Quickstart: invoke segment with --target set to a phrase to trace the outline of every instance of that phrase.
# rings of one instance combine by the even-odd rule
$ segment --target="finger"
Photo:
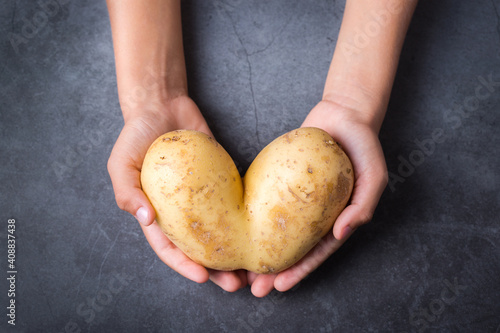
[[[208,271],[210,276],[210,280],[217,285],[226,291],[230,292],[234,292],[246,286],[247,284],[246,276],[239,271],[228,272],[209,269]]]
[[[237,270],[236,272],[240,279],[242,283],[242,286],[240,287],[244,287],[248,285],[247,272],[246,270],[240,269],[241,270]]]
[[[109,171],[113,186],[116,201],[119,208],[130,213],[144,226],[152,224],[155,218],[155,212],[148,199],[142,190],[139,179],[140,175],[139,171],[120,166],[109,165]]]
[[[387,184],[387,180],[385,164],[378,168],[374,167],[370,170],[359,175],[354,186],[353,192],[350,205],[345,208],[337,218],[334,225],[333,232],[337,239],[342,239],[353,230],[367,223],[371,220],[380,198]]]
[[[274,287],[279,291],[283,292],[292,288],[312,272],[342,245],[352,233],[346,236],[344,239],[340,240],[336,239],[331,232],[330,232],[302,259],[291,267],[284,271],[278,274],[274,283]]]
[[[159,225],[155,222],[148,226],[141,226],[142,229],[151,247],[162,261],[168,266],[181,275],[195,282],[203,283],[209,280],[209,272],[202,266],[196,263],[189,258],[166,237]]]
[[[249,285],[252,285],[255,280],[259,274],[249,271],[247,273],[247,281]]]
[[[263,297],[269,294],[274,288],[274,282],[277,275],[278,274],[259,274],[255,279],[252,284],[251,287],[251,291],[254,296],[259,297]]]
[[[144,226],[150,225],[155,220],[155,212],[147,197],[142,190],[140,182],[140,170],[133,164],[129,158],[120,153],[120,142],[117,142],[108,161],[108,170],[113,186],[116,201],[119,208],[132,214]]]

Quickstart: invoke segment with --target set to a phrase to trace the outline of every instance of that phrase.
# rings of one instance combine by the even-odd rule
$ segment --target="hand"
[[[191,129],[200,131],[213,136],[206,122],[195,103],[189,97],[181,96],[167,102],[163,102],[153,105],[143,105],[139,116],[126,118],[124,126],[114,146],[108,162],[108,169],[113,185],[116,200],[119,207],[135,216],[152,248],[163,262],[182,275],[189,279],[199,283],[204,283],[209,279],[226,291],[234,291],[247,285],[246,275],[245,271],[224,272],[207,269],[191,260],[166,237],[155,220],[155,211],[141,188],[140,175],[143,160],[148,148],[155,139],[166,132],[178,129]]]
[[[328,234],[303,258],[293,266],[277,274],[261,275],[249,272],[248,279],[253,294],[258,297],[263,297],[275,289],[282,291],[289,290],[313,271],[344,243],[358,227],[370,221],[388,180],[387,169],[381,146],[378,137],[378,125],[370,121],[366,115],[356,110],[352,110],[330,101],[323,101],[316,105],[303,122],[302,127],[316,127],[325,130],[340,144],[350,158],[354,168],[355,182],[350,202],[336,220],[333,228],[333,232]]]

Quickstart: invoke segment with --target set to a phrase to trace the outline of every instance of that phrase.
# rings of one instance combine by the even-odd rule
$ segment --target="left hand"
[[[336,220],[332,232],[323,237],[317,245],[298,262],[291,267],[277,274],[258,274],[249,271],[247,278],[253,294],[258,297],[266,296],[274,289],[281,291],[289,290],[313,271],[341,246],[352,234],[358,227],[370,221],[388,180],[387,169],[381,146],[378,137],[378,124],[374,123],[360,111],[350,109],[330,101],[322,101],[314,107],[306,118],[301,127],[316,127],[324,130],[332,136],[342,147],[350,158],[354,168],[354,175],[355,181],[350,202]]]
[[[247,285],[246,272],[242,270],[231,272],[219,271],[206,268],[194,262],[189,258],[169,240],[155,220],[155,211],[141,187],[140,176],[143,160],[150,145],[156,138],[165,133],[179,129],[191,129],[203,132],[208,135],[212,134],[204,118],[195,103],[187,96],[179,96],[174,99],[155,101],[148,99],[151,104],[145,104],[135,109],[132,116],[125,117],[125,124],[108,161],[108,169],[113,185],[116,201],[119,207],[135,216],[140,223],[143,232],[151,247],[162,261],[178,273],[195,282],[204,283],[209,279],[226,291],[235,291]],[[142,214],[138,212],[142,209]]]

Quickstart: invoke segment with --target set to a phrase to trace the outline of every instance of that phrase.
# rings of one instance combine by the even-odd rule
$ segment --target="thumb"
[[[119,208],[130,213],[144,226],[148,226],[153,223],[155,216],[155,211],[144,192],[142,190],[140,180],[140,171],[117,153],[113,151],[108,161],[108,170],[113,186],[116,201]]]
[[[386,164],[382,162],[382,166],[377,171],[375,167],[372,167],[373,175],[362,174],[358,178],[354,186],[351,202],[342,212],[337,218],[334,225],[333,232],[336,239],[343,239],[349,235],[359,227],[367,223],[371,220],[380,198],[387,184],[387,174],[384,170]]]

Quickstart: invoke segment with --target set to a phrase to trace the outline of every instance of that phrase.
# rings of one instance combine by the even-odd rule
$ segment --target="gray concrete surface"
[[[183,278],[164,265],[151,250],[134,218],[117,209],[106,167],[107,159],[123,123],[118,102],[109,22],[104,1],[58,0],[58,6],[44,6],[51,1],[5,1],[0,8],[0,226],[0,281],[1,332],[284,332],[500,332],[500,196],[499,192],[500,44],[500,1],[421,1],[407,36],[386,119],[380,135],[392,179],[371,223],[361,229],[342,248],[292,291],[256,300],[247,289],[228,294],[209,282],[200,286]],[[278,135],[299,126],[310,109],[319,101],[343,12],[344,1],[294,1],[183,0],[183,10],[186,54],[191,94],[204,113],[219,142],[230,152],[243,173],[259,150]],[[16,253],[15,297],[8,296],[8,219],[15,219]],[[16,308],[15,328],[7,323],[8,305],[14,297]]]

